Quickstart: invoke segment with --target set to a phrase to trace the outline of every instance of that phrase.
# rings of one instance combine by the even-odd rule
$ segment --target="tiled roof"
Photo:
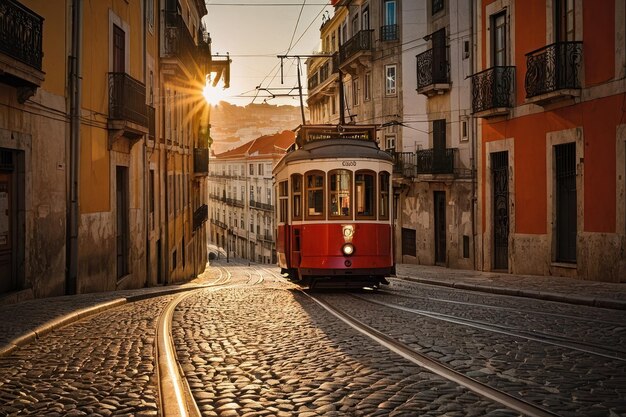
[[[230,159],[249,158],[262,157],[266,158],[276,154],[283,154],[289,146],[293,144],[295,140],[295,133],[289,129],[285,131],[271,135],[262,136],[247,143],[231,150],[215,155],[215,159]]]

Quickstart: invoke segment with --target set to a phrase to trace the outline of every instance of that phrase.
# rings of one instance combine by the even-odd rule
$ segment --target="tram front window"
[[[362,217],[371,217],[375,215],[375,175],[372,173],[356,173],[356,203],[357,216]]]
[[[343,217],[351,217],[351,172],[347,170],[337,170],[331,172],[329,177],[330,199],[329,203],[330,205],[330,216]]]
[[[307,194],[307,210],[306,212],[308,216],[323,216],[324,212],[323,210],[324,204],[324,175],[321,173],[314,173],[312,174],[307,174],[306,178]]]

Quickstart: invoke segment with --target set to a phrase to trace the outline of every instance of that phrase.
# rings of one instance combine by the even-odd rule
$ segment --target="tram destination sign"
[[[322,140],[341,139],[347,139],[369,141],[376,141],[376,129],[375,125],[305,125],[300,127],[298,134],[298,145]]]

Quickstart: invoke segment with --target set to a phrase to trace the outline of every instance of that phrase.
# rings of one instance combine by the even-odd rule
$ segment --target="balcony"
[[[308,79],[308,89],[309,101],[311,100],[315,101],[317,98],[326,97],[328,93],[332,93],[336,87],[335,82],[337,78],[334,71],[333,60],[329,58],[326,58],[326,62],[320,66],[314,74]],[[324,93],[321,96],[320,93]]]
[[[368,60],[371,59],[373,30],[362,30],[340,46],[339,53],[339,67],[349,73],[354,73],[359,66],[366,66]]]
[[[416,156],[416,174],[422,174],[438,175],[443,174],[454,174],[454,158],[457,150],[453,148],[447,148],[443,149],[436,149],[418,150]]]
[[[510,109],[513,105],[513,97],[515,74],[515,67],[511,66],[496,66],[475,74],[471,76],[472,96],[472,111],[475,116],[485,118],[500,116],[508,114]]]
[[[194,39],[181,15],[176,11],[163,11],[163,39],[161,51],[161,58],[176,60],[193,76],[199,74],[203,75],[208,72],[208,65],[211,58],[209,45],[202,39],[197,46]],[[178,63],[173,63],[165,62],[163,70],[170,75],[177,74]]]
[[[581,84],[580,76],[583,56],[582,42],[558,42],[526,54],[527,62],[527,69],[525,79],[526,102],[542,105],[561,100],[580,96]]]
[[[417,92],[430,97],[437,94],[442,94],[450,90],[449,65],[448,54],[449,50],[448,46],[443,48],[432,48],[416,56],[417,60]]]
[[[193,153],[193,159],[194,175],[199,176],[207,176],[208,174],[209,152],[209,148],[194,148]]]
[[[44,80],[42,69],[43,18],[14,0],[3,0],[0,10],[0,82],[16,87],[18,102],[23,103],[34,94]]]
[[[398,25],[394,24],[395,25],[389,25],[381,26],[380,33],[380,37],[381,41],[395,41],[399,40],[399,30]]]
[[[109,91],[109,114],[107,126],[109,130],[109,147],[114,141],[123,136],[132,141],[137,141],[145,134],[149,134],[149,112],[146,103],[145,85],[131,77],[125,73],[108,73]]]
[[[208,217],[208,205],[204,204],[194,211],[193,218],[193,231],[197,230],[198,229],[207,221]]]
[[[258,202],[253,200],[250,200],[250,206],[251,208],[255,208],[267,211],[272,211],[274,210],[274,206],[270,204]]]
[[[393,173],[398,174],[403,177],[407,178],[411,178],[415,177],[416,173],[416,153],[412,152],[400,152],[390,151],[393,158]]]

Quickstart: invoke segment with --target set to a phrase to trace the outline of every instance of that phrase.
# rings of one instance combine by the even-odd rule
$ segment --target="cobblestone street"
[[[391,284],[378,291],[319,291],[308,294],[279,276],[277,267],[221,261],[214,262],[203,275],[175,292],[184,291],[173,313],[172,333],[177,359],[202,417],[273,416],[514,416],[524,414],[393,352],[323,309],[314,299],[323,300],[412,349],[475,380],[561,416],[626,416],[626,353],[621,347],[626,339],[626,323],[622,311],[458,289],[421,283],[414,279],[391,279]],[[155,345],[157,318],[174,297],[169,288],[95,296],[92,314],[68,321],[70,306],[57,299],[50,312],[64,312],[50,323],[51,332],[29,342],[24,339],[0,358],[0,416],[36,415],[55,416],[155,416],[163,414],[160,386]],[[43,309],[16,306],[0,308],[0,315],[23,313],[21,323],[46,323]],[[17,332],[19,325],[6,320],[7,335]],[[81,310],[90,306],[86,298],[74,300]]]

